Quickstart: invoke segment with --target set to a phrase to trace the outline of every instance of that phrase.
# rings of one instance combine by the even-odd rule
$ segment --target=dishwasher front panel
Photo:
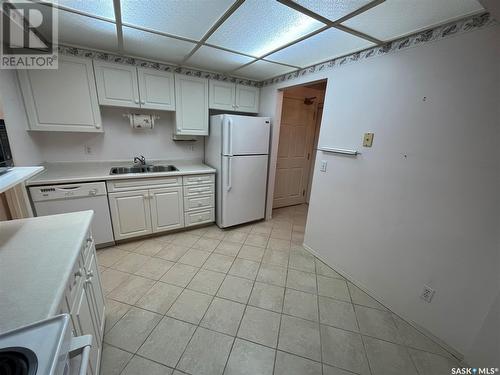
[[[34,202],[34,207],[36,212],[36,216],[42,216],[80,211],[89,210],[94,210],[94,215],[91,228],[95,242],[98,244],[112,243],[114,239],[108,203],[107,195],[99,195],[101,196],[89,197],[82,197],[67,199],[59,199]]]

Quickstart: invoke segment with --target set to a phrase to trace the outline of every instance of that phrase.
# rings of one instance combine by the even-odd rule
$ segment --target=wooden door
[[[151,206],[152,228],[153,232],[160,232],[184,227],[184,219],[183,198],[182,187],[176,187],[174,188],[162,188],[148,190],[151,198],[150,204]]]
[[[110,208],[115,239],[124,239],[152,233],[149,194],[148,190],[137,190],[137,191],[114,193],[108,194]]]
[[[98,60],[94,60],[94,66],[97,88],[99,99],[99,104],[104,105],[130,107],[140,108],[137,71],[137,67],[123,64],[111,63]]]
[[[314,134],[314,121],[315,105],[306,105],[303,98],[284,97],[283,102],[278,151],[278,155],[273,204],[273,208],[281,207],[305,203],[307,189]]]
[[[139,85],[140,98],[141,108],[174,111],[175,109],[175,100],[174,77],[173,73],[151,69],[143,68],[137,68]]]

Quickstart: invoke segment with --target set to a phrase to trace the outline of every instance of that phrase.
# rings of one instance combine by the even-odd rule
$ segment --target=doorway
[[[319,136],[324,99],[326,88],[326,80],[289,88],[283,90],[283,96],[276,167],[273,202],[273,209],[303,204],[307,204],[309,200],[317,143]]]

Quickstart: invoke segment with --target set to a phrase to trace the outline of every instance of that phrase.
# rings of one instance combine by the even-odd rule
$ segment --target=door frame
[[[318,74],[317,79],[310,80],[305,80],[298,84],[288,86],[284,85],[276,89],[276,100],[274,110],[274,114],[270,116],[273,120],[271,134],[269,161],[269,166],[267,190],[266,207],[265,220],[270,220],[272,217],[276,172],[278,153],[279,139],[284,93],[285,90],[293,88],[321,82],[326,82],[326,88],[324,94],[325,100],[327,94],[330,81],[323,71],[321,74]],[[266,112],[258,113],[262,116],[268,116],[270,111]]]

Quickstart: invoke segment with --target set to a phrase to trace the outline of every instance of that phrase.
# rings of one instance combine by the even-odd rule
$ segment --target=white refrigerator
[[[219,227],[224,228],[264,218],[265,214],[270,128],[270,118],[223,114],[210,117],[210,134],[205,141],[205,162],[217,170],[216,177],[216,222]]]

